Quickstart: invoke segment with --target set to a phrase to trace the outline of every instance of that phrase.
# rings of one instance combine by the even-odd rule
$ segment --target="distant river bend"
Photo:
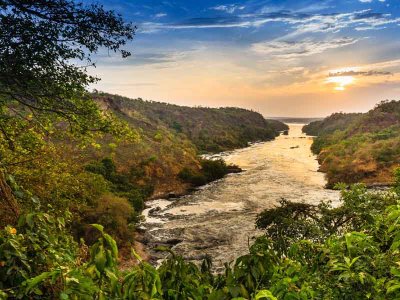
[[[256,144],[243,149],[221,154],[226,161],[237,165],[246,171],[238,174],[231,174],[220,180],[212,183],[191,194],[178,199],[166,200],[162,199],[146,202],[151,207],[144,211],[147,243],[150,249],[160,244],[173,245],[173,250],[190,260],[199,261],[206,255],[210,255],[217,268],[239,256],[247,253],[249,244],[253,237],[262,234],[254,228],[256,215],[265,209],[272,207],[282,198],[294,201],[317,204],[322,200],[331,200],[335,203],[339,198],[339,193],[335,191],[324,189],[325,182],[324,175],[317,171],[318,165],[316,158],[309,150],[313,139],[304,135],[301,131],[302,124],[288,124],[290,128],[288,136],[282,135],[273,141]]]

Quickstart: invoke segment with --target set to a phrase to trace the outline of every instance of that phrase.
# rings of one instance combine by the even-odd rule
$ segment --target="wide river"
[[[258,213],[275,205],[282,198],[294,201],[317,204],[322,200],[331,200],[335,203],[339,198],[339,193],[335,191],[324,189],[325,182],[324,175],[318,171],[318,162],[310,150],[312,139],[301,132],[302,124],[289,124],[289,135],[281,135],[273,141],[255,144],[250,147],[220,154],[226,161],[240,166],[245,171],[238,174],[231,174],[220,180],[212,183],[191,194],[178,199],[161,199],[148,202],[149,208],[144,211],[146,232],[145,239],[150,249],[160,244],[173,245],[173,250],[191,260],[197,261],[209,254],[213,259],[214,265],[221,267],[223,263],[231,261],[239,256],[247,253],[249,244],[254,237],[263,233],[255,229],[255,219]]]

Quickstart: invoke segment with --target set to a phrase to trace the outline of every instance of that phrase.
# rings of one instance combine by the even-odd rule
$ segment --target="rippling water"
[[[256,144],[250,147],[222,154],[223,158],[229,163],[239,165],[245,172],[229,175],[223,179],[208,185],[190,195],[178,199],[166,200],[160,199],[146,203],[151,207],[143,212],[146,219],[144,226],[148,228],[146,236],[150,248],[160,244],[167,244],[174,245],[173,250],[187,258],[196,261],[201,259],[207,254],[213,258],[214,263],[218,266],[246,253],[253,237],[262,234],[254,228],[256,215],[265,209],[274,206],[279,199],[283,198],[294,201],[310,203],[317,203],[323,200],[337,201],[339,197],[339,192],[324,189],[325,182],[323,173],[317,172],[318,164],[315,157],[310,150],[312,139],[301,133],[302,124],[289,124],[290,129],[288,137],[283,135],[273,141]]]

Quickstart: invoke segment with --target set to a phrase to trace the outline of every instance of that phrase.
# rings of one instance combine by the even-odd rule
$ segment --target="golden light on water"
[[[331,83],[335,85],[334,89],[338,91],[344,91],[348,85],[352,84],[355,80],[356,79],[352,76],[333,76],[335,77],[331,77],[326,80],[327,83]]]

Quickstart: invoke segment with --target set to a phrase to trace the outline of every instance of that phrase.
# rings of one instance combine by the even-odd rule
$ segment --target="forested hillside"
[[[317,135],[312,146],[313,152],[317,154],[320,165],[320,170],[327,173],[328,185],[332,185],[338,182],[352,183],[357,182],[363,182],[371,185],[382,184],[391,184],[393,180],[393,170],[400,165],[400,101],[387,101],[381,103],[367,113],[363,114],[334,114],[322,121],[311,123],[303,128],[304,132],[311,135]]]
[[[147,119],[147,123],[165,127],[171,131],[175,135],[183,134],[196,145],[197,149],[201,152],[219,152],[247,146],[249,142],[262,141],[270,140],[279,135],[279,132],[288,129],[287,125],[275,120],[267,120],[260,114],[249,110],[231,107],[223,108],[188,107],[153,101],[147,101],[140,99],[131,99],[119,96],[102,93],[94,94],[95,99],[115,112],[121,114],[124,118],[128,117],[129,122],[140,114],[142,117]]]

